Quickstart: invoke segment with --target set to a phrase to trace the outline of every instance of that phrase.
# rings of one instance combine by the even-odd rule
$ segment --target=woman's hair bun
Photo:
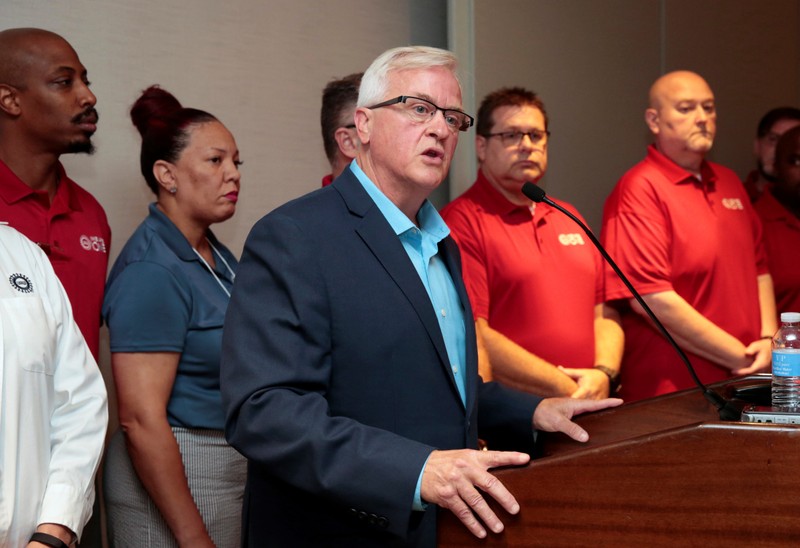
[[[156,85],[153,85],[143,91],[141,95],[132,106],[130,114],[134,125],[142,136],[154,125],[160,125],[172,117],[183,108],[181,104],[172,94]]]

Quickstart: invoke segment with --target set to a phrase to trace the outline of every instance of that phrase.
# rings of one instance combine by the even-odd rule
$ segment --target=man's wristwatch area
[[[620,385],[619,380],[619,372],[609,367],[602,365],[595,365],[594,368],[606,374],[609,379],[609,395],[611,396],[617,393]]]
[[[40,532],[34,532],[29,541],[30,542],[38,542],[45,545],[49,546],[53,548],[69,548],[68,544],[67,544],[59,538],[55,536],[46,533]]]

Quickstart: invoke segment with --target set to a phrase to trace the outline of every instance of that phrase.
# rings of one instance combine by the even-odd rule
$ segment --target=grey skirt
[[[241,517],[244,487],[246,476],[246,459],[227,444],[221,431],[172,427],[173,432],[179,446],[191,493],[212,539],[218,548],[234,548],[240,546]],[[110,546],[114,548],[139,547],[147,546],[157,548],[178,546],[174,536],[139,480],[128,454],[122,430],[115,433],[108,446],[104,467],[103,485],[108,519],[108,535]]]

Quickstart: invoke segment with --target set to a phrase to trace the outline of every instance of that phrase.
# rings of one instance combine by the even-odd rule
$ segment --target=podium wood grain
[[[448,512],[440,511],[439,547],[498,546],[706,546],[800,546],[800,427],[720,422],[715,409],[694,389],[633,403],[577,419],[592,436],[587,445],[574,442],[560,434],[543,436],[541,447],[543,456],[523,468],[498,470],[497,475],[518,499],[522,509],[518,516],[510,516],[493,503],[493,507],[506,525],[504,533],[481,540],[475,538]],[[728,394],[740,380],[717,385],[717,391]]]

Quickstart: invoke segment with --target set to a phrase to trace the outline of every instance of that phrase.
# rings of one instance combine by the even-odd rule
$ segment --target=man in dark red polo
[[[90,89],[86,70],[68,42],[58,35],[41,29],[23,28],[0,31],[0,220],[8,223],[40,246],[47,254],[70,299],[76,321],[94,356],[98,358],[100,317],[110,241],[110,230],[104,210],[93,196],[70,179],[59,160],[61,154],[93,152],[91,137],[95,133],[98,115],[95,109],[96,98]]]

